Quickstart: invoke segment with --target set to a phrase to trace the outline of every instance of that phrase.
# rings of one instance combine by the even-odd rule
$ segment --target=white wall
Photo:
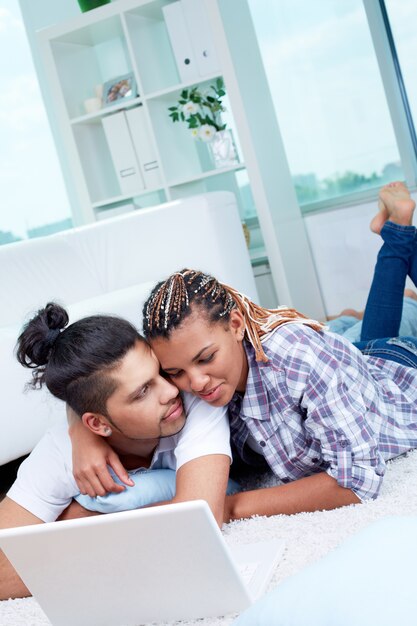
[[[309,238],[315,262],[327,314],[331,315],[338,314],[343,308],[354,308],[360,310],[364,308],[372,278],[377,253],[381,245],[380,237],[371,232],[369,228],[370,221],[377,211],[376,201],[352,207],[310,215],[305,218]],[[417,201],[417,193],[413,198]],[[412,286],[409,280],[408,285]]]

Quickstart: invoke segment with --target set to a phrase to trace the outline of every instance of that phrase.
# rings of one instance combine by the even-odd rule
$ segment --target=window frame
[[[395,136],[406,183],[411,192],[417,191],[417,137],[398,56],[386,6],[384,0],[363,0],[364,7],[382,81]],[[304,216],[324,211],[333,210],[366,203],[375,199],[375,189],[364,190],[341,195],[333,198],[311,202],[300,205],[300,210]]]

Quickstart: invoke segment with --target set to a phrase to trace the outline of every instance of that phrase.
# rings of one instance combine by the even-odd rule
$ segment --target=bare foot
[[[381,188],[378,201],[379,211],[377,215],[371,220],[370,227],[373,232],[379,234],[384,224],[388,220],[400,225],[411,225],[415,206],[415,202],[411,198],[409,192],[406,186],[403,182],[397,181],[388,184]]]
[[[326,317],[327,321],[331,321],[338,318],[342,316],[349,316],[357,318],[359,320],[363,319],[364,312],[363,311],[359,311],[352,309],[345,309],[338,314],[339,315],[334,316],[330,316]]]
[[[370,222],[370,228],[373,233],[379,234],[383,226],[388,219],[389,215],[388,211],[383,201],[379,197],[378,201],[378,205],[379,211]]]
[[[404,296],[412,299],[417,300],[417,293],[413,290],[409,289],[405,289],[404,292]]]

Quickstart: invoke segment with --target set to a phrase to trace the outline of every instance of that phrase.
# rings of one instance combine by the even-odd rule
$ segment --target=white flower
[[[192,128],[191,130],[191,134],[193,138],[197,138],[199,136],[199,132],[198,128]]]
[[[214,127],[212,125],[208,124],[204,124],[200,127],[199,132],[199,136],[202,141],[208,142],[212,140],[214,136],[216,131]]]
[[[185,116],[193,115],[197,113],[198,112],[198,108],[196,104],[192,101],[188,101],[183,105],[182,110]]]

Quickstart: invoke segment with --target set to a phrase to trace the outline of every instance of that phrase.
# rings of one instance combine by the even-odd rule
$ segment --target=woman
[[[284,485],[236,494],[227,498],[227,518],[246,517],[256,513],[266,515],[328,509],[377,497],[385,470],[385,462],[417,446],[417,341],[368,340],[380,336],[378,323],[387,315],[384,326],[394,336],[395,326],[401,317],[402,296],[407,272],[414,276],[415,230],[411,223],[414,204],[403,184],[396,183],[381,190],[381,212],[373,222],[373,230],[380,230],[384,245],[379,254],[375,277],[364,319],[363,340],[359,345],[365,356],[345,339],[324,331],[322,325],[286,307],[271,312],[256,305],[230,287],[224,286],[212,277],[192,270],[177,272],[155,287],[144,308],[144,332],[164,370],[179,389],[193,393],[213,406],[228,406],[232,440],[239,457],[250,465],[267,464]],[[392,280],[393,292],[377,285],[382,270],[385,285]],[[390,267],[394,268],[392,275],[386,273]]]

